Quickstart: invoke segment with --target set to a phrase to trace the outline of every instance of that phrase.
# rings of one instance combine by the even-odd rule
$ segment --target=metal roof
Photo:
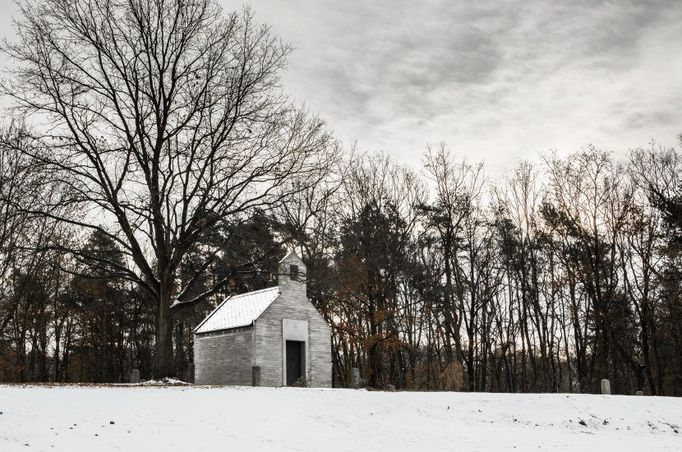
[[[194,332],[198,334],[235,328],[247,326],[251,325],[277,298],[280,294],[280,290],[278,286],[229,297],[224,301],[195,328]]]

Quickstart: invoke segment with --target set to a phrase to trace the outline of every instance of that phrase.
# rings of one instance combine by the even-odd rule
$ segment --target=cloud
[[[678,120],[682,97],[682,62],[678,60],[682,45],[682,3],[674,0],[634,1],[548,0],[472,2],[431,0],[419,2],[400,0],[364,1],[304,0],[253,0],[257,15],[296,48],[284,81],[291,92],[328,121],[339,137],[348,142],[357,139],[362,149],[383,150],[402,160],[419,166],[419,157],[428,142],[446,141],[454,151],[470,159],[484,159],[494,171],[507,169],[519,158],[533,157],[551,148],[567,153],[590,143],[619,152],[646,144],[653,138],[673,144],[682,127]]]
[[[363,150],[382,150],[419,168],[425,144],[446,141],[453,151],[472,160],[485,160],[490,174],[508,170],[519,158],[534,158],[551,148],[565,154],[589,144],[622,153],[633,147],[645,146],[653,139],[673,146],[682,130],[682,58],[682,2],[675,0],[498,0],[475,2],[467,0],[344,0],[248,0],[259,20],[272,26],[274,31],[295,48],[282,81],[295,99],[323,117],[339,138],[348,143],[356,140]],[[9,13],[0,20],[4,34],[11,34]],[[12,0],[0,0],[3,12],[15,12]],[[238,2],[219,0],[228,11],[241,7]]]

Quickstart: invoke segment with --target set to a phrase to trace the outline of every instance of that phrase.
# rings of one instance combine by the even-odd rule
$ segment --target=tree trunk
[[[175,377],[175,369],[173,357],[173,352],[172,335],[173,327],[172,316],[170,306],[170,285],[166,284],[162,281],[160,285],[159,296],[156,350],[157,357],[156,364],[155,378]]]

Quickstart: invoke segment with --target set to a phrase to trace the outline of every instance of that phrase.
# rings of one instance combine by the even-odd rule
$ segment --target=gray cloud
[[[682,102],[682,3],[677,0],[497,0],[474,2],[467,0],[344,0],[249,0],[258,17],[295,48],[283,81],[294,98],[325,118],[341,139],[347,142],[357,139],[362,149],[383,150],[404,161],[418,163],[426,144],[445,140],[455,152],[470,159],[485,159],[492,172],[509,168],[519,158],[534,157],[550,148],[568,153],[589,143],[618,152],[646,144],[652,139],[673,145],[682,128],[680,114]],[[220,0],[228,11],[242,6],[239,2]],[[3,12],[14,11],[11,0],[0,0]],[[9,30],[9,13],[0,19],[3,30]]]
[[[509,168],[517,158],[533,157],[551,148],[567,153],[590,143],[619,152],[646,144],[653,138],[673,144],[682,127],[678,118],[682,100],[682,63],[676,58],[682,48],[682,3],[672,0],[632,1],[548,0],[476,2],[431,0],[422,2],[388,0],[371,2],[318,0],[254,0],[256,14],[296,47],[285,81],[298,100],[305,100],[309,107],[323,115],[344,141],[358,140],[363,149],[384,150],[406,161],[420,162],[417,157],[428,142],[446,141],[458,153],[472,159],[485,159],[494,171]]]

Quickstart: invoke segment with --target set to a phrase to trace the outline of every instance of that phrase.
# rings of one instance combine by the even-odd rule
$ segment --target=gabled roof
[[[297,254],[293,251],[289,251],[283,258],[279,260],[279,263],[281,263],[288,259],[292,254]]]
[[[224,301],[202,322],[195,328],[194,332],[198,334],[235,328],[247,326],[251,325],[278,297],[280,293],[279,286],[269,288],[260,290],[230,297]]]
[[[298,260],[302,260],[301,259],[295,251],[290,251],[281,259],[280,259],[279,263],[282,263],[288,260],[289,260],[290,257],[294,257]]]

